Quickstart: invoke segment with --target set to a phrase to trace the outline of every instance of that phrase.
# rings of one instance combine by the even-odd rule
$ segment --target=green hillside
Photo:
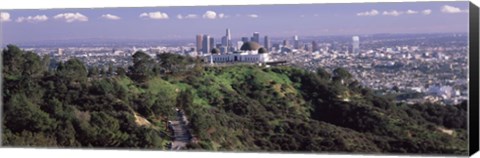
[[[361,86],[342,67],[330,73],[320,68],[315,72],[310,72],[294,67],[282,66],[269,68],[243,65],[219,67],[204,66],[198,59],[170,54],[162,54],[152,58],[141,52],[134,53],[134,65],[130,66],[127,72],[121,68],[98,74],[88,70],[83,63],[76,59],[72,59],[53,68],[48,57],[41,57],[31,52],[23,51],[10,44],[3,52],[3,86],[2,145],[9,146],[61,147],[80,147],[143,148],[167,150],[166,144],[173,139],[166,127],[166,121],[174,119],[176,107],[184,110],[190,122],[190,131],[198,141],[187,145],[192,150],[225,151],[257,151],[322,152],[458,154],[467,154],[467,120],[466,103],[445,106],[433,104],[419,104],[415,105],[397,104],[390,97],[380,96],[369,89]],[[146,119],[149,123],[140,123],[134,114]]]

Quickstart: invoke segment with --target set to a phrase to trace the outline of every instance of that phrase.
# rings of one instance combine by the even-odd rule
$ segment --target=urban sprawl
[[[212,54],[227,56],[231,54],[240,54],[246,51],[241,49],[246,43],[250,44],[255,43],[267,51],[269,61],[287,61],[286,65],[293,65],[313,71],[320,66],[330,72],[335,68],[342,67],[348,70],[361,85],[371,88],[380,93],[396,94],[399,102],[413,103],[424,102],[434,102],[442,104],[457,104],[468,98],[468,42],[467,33],[416,34],[386,34],[343,36],[310,36],[272,37],[255,32],[251,37],[232,37],[228,28],[225,35],[220,37],[215,37],[204,34],[200,34],[184,40],[140,41],[130,42],[126,41],[90,44],[86,43],[78,44],[70,44],[58,43],[53,45],[31,44],[24,44],[25,50],[33,51],[41,55],[47,55],[56,61],[65,61],[74,57],[83,61],[89,66],[107,67],[112,66],[126,67],[132,64],[132,54],[140,50],[154,57],[159,53],[172,53],[203,58],[207,64],[216,64],[211,59]],[[231,60],[230,65],[242,61]],[[251,60],[250,63],[261,62],[266,62]]]

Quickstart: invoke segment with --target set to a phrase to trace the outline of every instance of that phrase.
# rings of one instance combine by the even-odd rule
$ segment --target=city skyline
[[[107,39],[192,39],[192,36],[199,34],[207,34],[218,40],[226,34],[222,30],[228,28],[232,30],[231,39],[236,41],[243,37],[250,37],[255,32],[272,37],[279,37],[317,35],[354,35],[388,33],[427,33],[468,32],[467,2],[427,2],[407,3],[374,3],[339,5],[341,4],[314,4],[280,5],[225,6],[160,7],[134,8],[70,9],[34,10],[3,10],[1,16],[3,44],[25,42],[34,42],[44,40],[68,40],[98,38]]]

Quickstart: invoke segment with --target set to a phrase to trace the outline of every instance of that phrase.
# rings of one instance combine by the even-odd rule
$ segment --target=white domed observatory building
[[[245,63],[265,63],[270,61],[269,56],[269,55],[266,49],[262,47],[256,42],[255,42],[249,41],[251,42],[246,42],[241,46],[240,51],[229,53],[221,54],[219,49],[217,48],[212,49],[211,54],[205,57],[205,61],[209,63],[234,63],[238,62]]]

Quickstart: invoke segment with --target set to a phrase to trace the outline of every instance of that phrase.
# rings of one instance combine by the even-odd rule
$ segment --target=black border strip
[[[479,87],[479,52],[479,44],[480,46],[479,39],[479,8],[474,4],[470,1],[469,10],[469,56],[469,102],[469,110],[468,108],[469,116],[469,152],[470,156],[479,151]]]

